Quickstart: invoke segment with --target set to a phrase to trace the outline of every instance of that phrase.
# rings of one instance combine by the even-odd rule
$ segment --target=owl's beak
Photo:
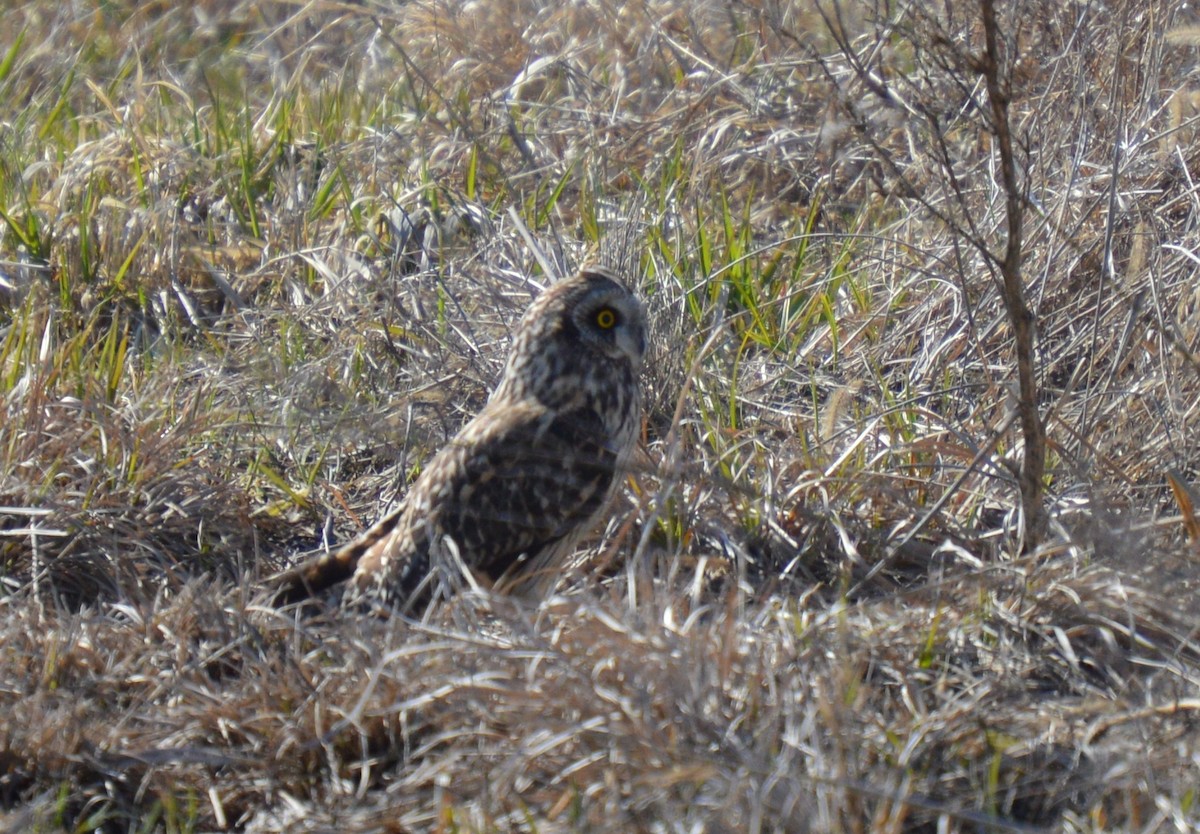
[[[617,344],[622,353],[628,357],[636,370],[640,369],[646,349],[646,337],[644,331],[638,329],[636,333],[626,330],[617,334]]]

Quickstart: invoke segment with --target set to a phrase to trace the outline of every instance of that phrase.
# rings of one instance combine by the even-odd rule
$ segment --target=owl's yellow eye
[[[595,317],[595,324],[602,329],[610,329],[616,325],[617,317],[615,311],[610,308],[606,307],[599,310]]]

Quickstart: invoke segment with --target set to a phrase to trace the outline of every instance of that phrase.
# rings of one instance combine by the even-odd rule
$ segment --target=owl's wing
[[[535,557],[577,533],[603,505],[616,474],[618,452],[604,442],[605,428],[598,415],[587,409],[552,412],[537,404],[519,403],[483,411],[434,457],[406,497],[406,512],[389,536],[377,537],[362,550],[354,580],[359,589],[382,587],[384,596],[408,609],[418,605],[412,598],[428,591],[432,573],[432,553],[444,536],[452,540],[466,567],[493,581],[516,569],[523,557]]]
[[[606,430],[598,415],[589,408],[553,413],[530,414],[527,419],[513,420],[491,442],[479,445],[465,460],[454,500],[447,503],[439,520],[441,530],[458,544],[460,552],[472,558],[469,566],[494,580],[510,572],[522,557],[533,557],[563,541],[585,532],[584,526],[602,509],[617,475],[618,451],[605,441]]]

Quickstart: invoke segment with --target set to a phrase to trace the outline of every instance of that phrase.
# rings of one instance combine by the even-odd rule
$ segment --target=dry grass
[[[1003,3],[998,12],[1025,222],[1021,268],[1036,321],[1036,403],[1047,430],[1046,539],[1036,548],[1022,534],[1015,350],[1000,280],[1007,200],[982,73],[980,4],[786,3],[255,3],[214,0],[194,5],[77,2],[11,8],[0,44],[0,221],[0,829],[18,831],[1162,831],[1200,828],[1200,609],[1193,483],[1199,477],[1200,351],[1194,271],[1200,246],[1194,54],[1184,13],[1167,2]],[[305,550],[344,540],[366,525],[481,404],[500,367],[511,325],[541,283],[598,251],[635,262],[654,325],[643,455],[604,537],[592,541],[591,569],[541,605],[464,594],[421,623],[265,606],[259,580]]]

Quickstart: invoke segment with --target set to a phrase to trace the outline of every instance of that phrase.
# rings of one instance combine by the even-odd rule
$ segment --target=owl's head
[[[608,268],[588,265],[574,275],[556,282],[538,296],[523,317],[517,331],[513,353],[516,357],[554,347],[556,358],[569,361],[604,358],[628,365],[635,373],[639,370],[645,353],[647,334],[646,316],[641,302]]]
[[[576,385],[585,379],[602,386],[618,384],[619,380],[636,380],[646,350],[647,332],[646,316],[641,302],[610,270],[599,266],[587,266],[575,275],[556,282],[538,296],[523,317],[518,327],[503,378],[492,399],[519,399],[530,394],[544,401],[569,400]]]
[[[576,275],[553,286],[546,293],[555,295],[554,306],[561,317],[560,338],[577,341],[585,350],[622,362],[627,362],[635,373],[640,369],[646,349],[647,330],[645,312],[640,301],[606,268],[589,265]]]

